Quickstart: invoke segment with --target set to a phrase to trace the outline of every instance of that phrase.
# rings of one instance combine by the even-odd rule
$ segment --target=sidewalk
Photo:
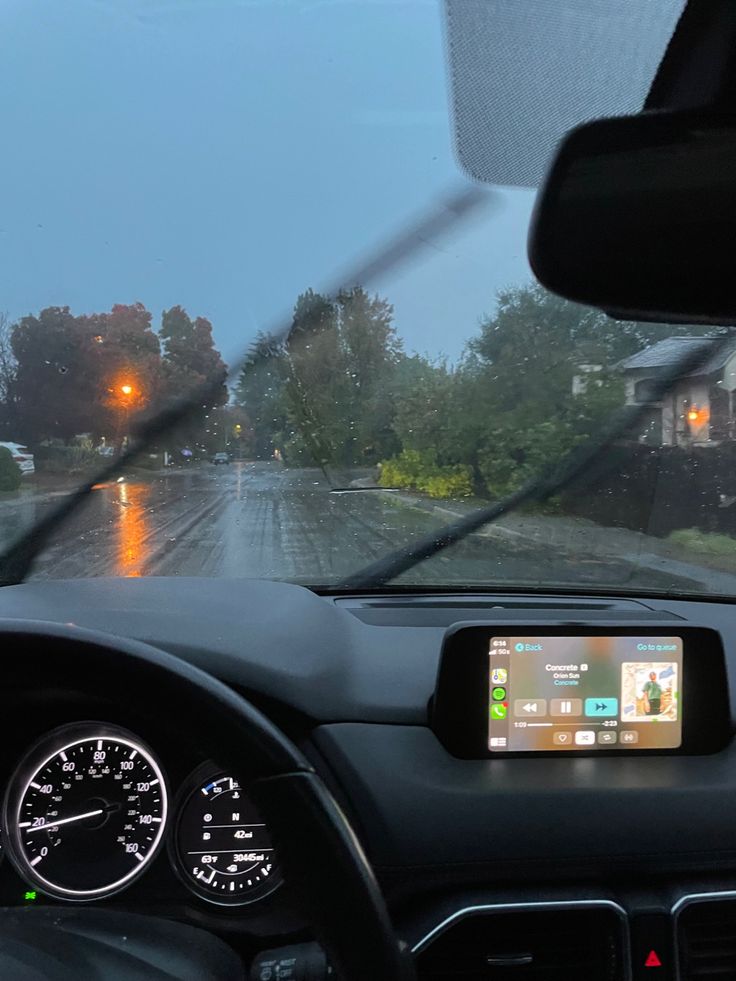
[[[628,529],[601,526],[587,519],[568,515],[535,515],[512,513],[478,530],[475,535],[503,540],[508,543],[512,541],[580,555],[622,560],[653,572],[691,580],[710,593],[736,595],[736,575],[681,559],[677,547],[661,539]],[[448,523],[489,503],[481,500],[436,502],[418,493],[387,491],[393,499],[405,505],[432,512]]]
[[[0,492],[0,507],[24,506],[35,503],[47,503],[56,498],[67,497],[93,478],[94,474],[80,472],[72,475],[56,473],[37,472],[32,477],[24,478],[20,488],[16,491],[8,492]],[[106,484],[124,480],[130,483],[150,481],[187,475],[203,469],[198,463],[190,466],[180,466],[151,470],[133,465],[123,466],[118,474],[109,479]]]

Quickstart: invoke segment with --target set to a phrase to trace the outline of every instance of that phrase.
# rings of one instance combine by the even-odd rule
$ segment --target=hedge
[[[472,477],[470,468],[462,465],[448,466],[437,465],[435,454],[431,451],[404,450],[401,454],[379,464],[380,475],[379,486],[418,490],[436,499],[465,497],[471,495],[473,491]]]
[[[0,447],[0,491],[4,492],[17,490],[21,484],[22,475],[19,467],[13,459],[11,451],[6,447]]]

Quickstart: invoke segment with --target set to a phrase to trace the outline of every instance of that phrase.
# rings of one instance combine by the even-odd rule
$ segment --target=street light
[[[130,417],[132,406],[132,397],[135,393],[134,387],[131,383],[126,381],[119,385],[119,391],[121,396],[118,400],[121,414],[121,429],[123,430],[121,440],[121,447],[125,446],[127,442],[130,422]]]

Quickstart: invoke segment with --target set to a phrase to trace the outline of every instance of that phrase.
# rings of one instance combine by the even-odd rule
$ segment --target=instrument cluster
[[[113,896],[138,880],[164,848],[179,880],[200,900],[221,906],[241,906],[262,900],[280,885],[281,878],[268,828],[236,780],[212,763],[201,764],[177,789],[174,797],[160,761],[152,749],[131,732],[118,726],[92,721],[63,726],[48,733],[27,750],[9,780],[2,811],[3,850],[23,880],[52,899],[76,902],[92,901]]]

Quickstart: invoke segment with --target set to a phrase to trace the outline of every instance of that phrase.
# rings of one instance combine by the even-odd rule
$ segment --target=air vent
[[[333,602],[367,624],[382,626],[446,627],[460,621],[483,621],[501,619],[506,623],[516,620],[529,622],[530,617],[536,620],[573,621],[662,621],[680,618],[668,611],[652,610],[637,601],[617,600],[589,600],[577,598],[518,596],[450,595],[403,595],[394,596],[335,597]]]
[[[615,981],[623,976],[624,952],[624,922],[614,907],[602,906],[596,908],[586,906],[566,909],[486,911],[473,912],[447,927],[416,954],[416,964],[419,981]]]
[[[736,901],[721,901],[694,902],[684,908],[677,920],[680,961],[680,981],[700,981],[706,979],[713,981],[736,978]]]

